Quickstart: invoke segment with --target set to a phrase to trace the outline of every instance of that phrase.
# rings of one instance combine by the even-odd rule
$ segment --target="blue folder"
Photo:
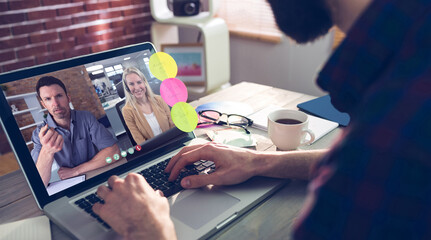
[[[343,113],[339,111],[332,105],[331,100],[329,94],[321,97],[305,102],[298,104],[297,107],[301,110],[308,113],[325,119],[339,123],[342,126],[347,126],[350,120],[350,116],[346,113]]]

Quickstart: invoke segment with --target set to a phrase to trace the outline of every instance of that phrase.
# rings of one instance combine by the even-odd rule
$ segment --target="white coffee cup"
[[[308,128],[308,115],[302,112],[296,110],[280,109],[281,110],[276,110],[268,114],[268,134],[273,143],[281,150],[292,150],[296,149],[300,146],[311,144],[314,141],[315,137],[314,133]],[[307,134],[311,137],[307,140]]]

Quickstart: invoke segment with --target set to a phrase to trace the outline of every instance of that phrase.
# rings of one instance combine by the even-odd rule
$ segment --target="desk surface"
[[[213,238],[222,239],[289,239],[292,225],[303,203],[306,193],[307,181],[294,180],[285,186],[252,210],[247,214],[241,217],[222,231],[216,234]],[[315,98],[315,97],[295,92],[280,89],[268,86],[245,82],[238,84],[199,99],[190,104],[195,107],[205,103],[216,101],[236,101],[246,103],[253,107],[255,112],[270,104],[274,104],[291,109],[297,109],[296,104]],[[0,224],[20,220],[26,218],[38,216],[44,214],[38,208],[22,173],[20,169],[4,176],[0,177]],[[266,132],[252,128],[248,128],[255,137],[258,143],[256,149],[260,151],[275,151],[276,147],[272,143],[268,137]],[[317,149],[328,148],[340,132],[340,129],[336,129],[310,146],[304,147],[301,149]],[[51,230],[53,239],[71,239],[54,224],[51,222]],[[197,137],[205,138],[205,129],[197,129],[196,132]]]

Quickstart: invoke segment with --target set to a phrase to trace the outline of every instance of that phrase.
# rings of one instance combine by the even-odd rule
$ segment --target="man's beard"
[[[53,112],[50,114],[56,119],[64,119],[69,117],[69,113],[68,109],[60,107],[53,109]],[[59,110],[62,112],[57,112],[55,111]]]
[[[294,40],[299,43],[305,43],[313,41],[322,36],[326,35],[333,24],[330,8],[326,2],[326,0],[268,0],[271,6],[278,26],[285,34]]]

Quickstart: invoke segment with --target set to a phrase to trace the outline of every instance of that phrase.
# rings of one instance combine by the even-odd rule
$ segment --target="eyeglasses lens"
[[[218,112],[210,111],[206,111],[201,114],[201,117],[205,119],[205,120],[209,120],[216,121],[219,119],[220,115]]]
[[[219,119],[220,115],[218,112],[210,111],[206,111],[201,113],[200,112],[199,119],[200,125],[207,125],[215,123],[218,119]]]
[[[247,126],[248,124],[248,120],[245,118],[241,116],[231,115],[230,117],[229,115],[228,122],[230,124],[243,126]]]

